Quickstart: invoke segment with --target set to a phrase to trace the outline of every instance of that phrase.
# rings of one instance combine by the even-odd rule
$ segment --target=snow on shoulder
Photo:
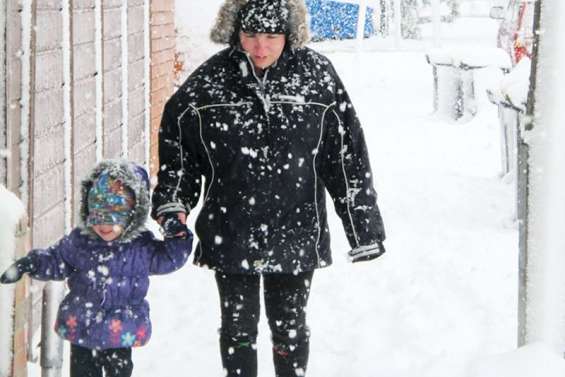
[[[469,377],[560,377],[565,376],[565,361],[559,353],[546,344],[541,342],[535,342],[522,347],[514,351],[491,357],[486,359],[480,360],[473,366]]]

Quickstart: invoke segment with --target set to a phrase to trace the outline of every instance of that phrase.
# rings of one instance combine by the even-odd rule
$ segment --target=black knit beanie
[[[250,0],[240,9],[238,16],[241,31],[249,33],[287,34],[288,29],[289,12],[286,4],[286,0]]]

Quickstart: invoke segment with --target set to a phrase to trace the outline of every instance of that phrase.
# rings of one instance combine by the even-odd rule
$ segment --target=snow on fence
[[[18,224],[25,214],[25,207],[15,194],[9,191],[2,185],[0,185],[0,271],[4,271],[13,263],[15,258],[16,232]],[[7,377],[11,375],[12,363],[12,344],[14,321],[13,304],[15,296],[15,285],[0,285],[0,351],[0,377]]]
[[[517,159],[516,157],[517,149],[516,144],[518,140],[517,136],[520,129],[519,117],[525,114],[531,66],[531,61],[527,58],[523,58],[518,64],[510,73],[502,77],[502,79],[492,87],[487,90],[487,94],[490,101],[494,104],[498,106],[501,131],[501,154],[503,174],[515,172]]]
[[[121,55],[122,57],[121,62],[122,102],[121,107],[122,118],[121,129],[122,133],[121,137],[122,141],[121,157],[128,159],[129,152],[128,141],[129,110],[128,112],[129,92],[129,74],[128,65],[129,61],[128,46],[128,0],[122,0],[120,17],[121,16]]]
[[[524,139],[525,133],[525,117],[527,98],[530,79],[531,61],[527,58],[523,58],[514,69],[491,88],[487,89],[489,100],[498,107],[499,118],[501,133],[501,153],[503,173],[515,177],[516,185],[516,211],[519,229],[519,262],[518,339],[519,346],[525,344],[526,330],[526,279],[527,257],[526,253],[527,233],[527,198],[529,167],[529,148]]]
[[[473,118],[477,111],[475,96],[474,75],[475,70],[494,66],[506,72],[511,66],[510,59],[503,50],[495,48],[476,48],[471,50],[454,48],[436,48],[426,52],[426,59],[433,69],[434,88],[433,99],[434,112],[453,121],[464,122]]]

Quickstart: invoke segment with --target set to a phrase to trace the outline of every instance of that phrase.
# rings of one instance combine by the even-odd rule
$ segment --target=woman
[[[225,0],[211,34],[213,41],[230,45],[198,68],[166,104],[160,132],[159,153],[161,167],[153,199],[153,216],[162,223],[185,222],[186,216],[197,204],[204,183],[203,205],[196,222],[196,231],[200,241],[195,251],[194,263],[215,270],[221,305],[220,347],[223,364],[228,376],[257,376],[256,343],[261,277],[268,321],[272,333],[274,362],[277,376],[301,376],[305,374],[309,350],[309,332],[306,324],[305,311],[314,270],[331,264],[330,239],[325,206],[325,189],[329,190],[352,247],[349,256],[353,262],[374,259],[383,253],[384,228],[377,205],[367,150],[360,125],[345,89],[329,60],[303,45],[309,40],[304,0]]]

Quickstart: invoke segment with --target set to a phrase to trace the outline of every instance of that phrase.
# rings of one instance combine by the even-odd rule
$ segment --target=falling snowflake
[[[242,267],[247,270],[249,269],[249,263],[246,259],[242,261],[241,264]]]
[[[109,271],[108,267],[104,265],[101,265],[97,267],[97,271],[101,274],[105,276],[107,276],[109,275]]]

